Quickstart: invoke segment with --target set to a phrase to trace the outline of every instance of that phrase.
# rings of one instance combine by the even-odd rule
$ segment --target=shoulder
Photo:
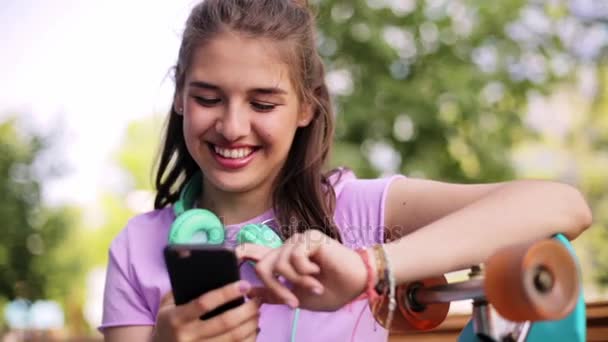
[[[330,176],[330,182],[335,190],[336,200],[334,214],[334,220],[341,233],[343,242],[347,245],[358,247],[383,241],[385,222],[385,207],[388,193],[392,183],[399,179],[404,179],[405,175],[397,174],[374,178],[358,178],[353,171],[346,169],[340,169]]]
[[[124,227],[114,238],[110,246],[110,252],[113,254],[131,254],[132,251],[151,249],[156,249],[158,245],[164,244],[167,238],[171,224],[174,219],[172,208],[167,207],[160,209],[154,210],[138,214],[129,219]]]
[[[405,179],[405,176],[401,174],[388,175],[375,178],[359,178],[352,170],[345,168],[338,168],[329,177],[329,181],[334,189],[337,203],[362,202],[358,204],[375,205],[378,200],[382,201],[385,199],[390,185],[397,179]]]

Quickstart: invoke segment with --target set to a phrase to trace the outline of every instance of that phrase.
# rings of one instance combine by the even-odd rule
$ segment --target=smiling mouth
[[[241,159],[249,157],[252,153],[256,151],[260,147],[252,147],[246,146],[248,147],[228,148],[220,147],[216,145],[209,143],[210,149],[217,155],[223,158],[230,159]]]

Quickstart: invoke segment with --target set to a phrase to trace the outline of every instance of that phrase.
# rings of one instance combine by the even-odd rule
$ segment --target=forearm
[[[123,342],[127,341],[131,342],[140,341],[153,341],[153,327],[149,326],[120,326],[122,327],[107,328],[104,332],[104,342]]]
[[[590,225],[591,215],[588,206],[577,190],[569,186],[557,183],[530,181],[520,181],[506,184],[477,201],[387,245],[387,250],[398,283],[421,279],[480,264],[501,247],[548,237],[556,233],[564,233],[572,239]]]

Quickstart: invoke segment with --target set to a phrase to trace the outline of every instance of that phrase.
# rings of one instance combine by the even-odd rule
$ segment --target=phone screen
[[[237,259],[233,251],[220,246],[206,245],[186,245],[172,244],[165,247],[164,256],[171,284],[176,305],[182,305],[210,291],[239,280],[240,278]],[[244,297],[225,303],[225,304],[199,317],[204,320],[215,316],[244,303]]]

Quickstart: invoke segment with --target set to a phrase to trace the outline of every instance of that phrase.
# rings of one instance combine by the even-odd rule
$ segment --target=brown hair
[[[324,80],[325,74],[322,61],[316,50],[314,17],[305,1],[283,0],[206,0],[194,7],[187,21],[175,68],[175,95],[182,90],[194,50],[222,32],[230,30],[249,36],[271,39],[281,45],[283,54],[290,68],[290,77],[301,103],[311,103],[315,115],[309,126],[298,128],[286,161],[276,181],[273,193],[273,205],[284,239],[296,232],[302,232],[308,229],[318,229],[333,238],[341,240],[332,218],[335,204],[335,193],[328,179],[330,173],[324,173],[323,168],[328,158],[333,137],[334,124],[332,106],[329,93]],[[187,179],[201,170],[186,149],[183,133],[182,118],[172,106],[170,111],[155,181],[157,192],[154,205],[158,209],[176,201]]]

